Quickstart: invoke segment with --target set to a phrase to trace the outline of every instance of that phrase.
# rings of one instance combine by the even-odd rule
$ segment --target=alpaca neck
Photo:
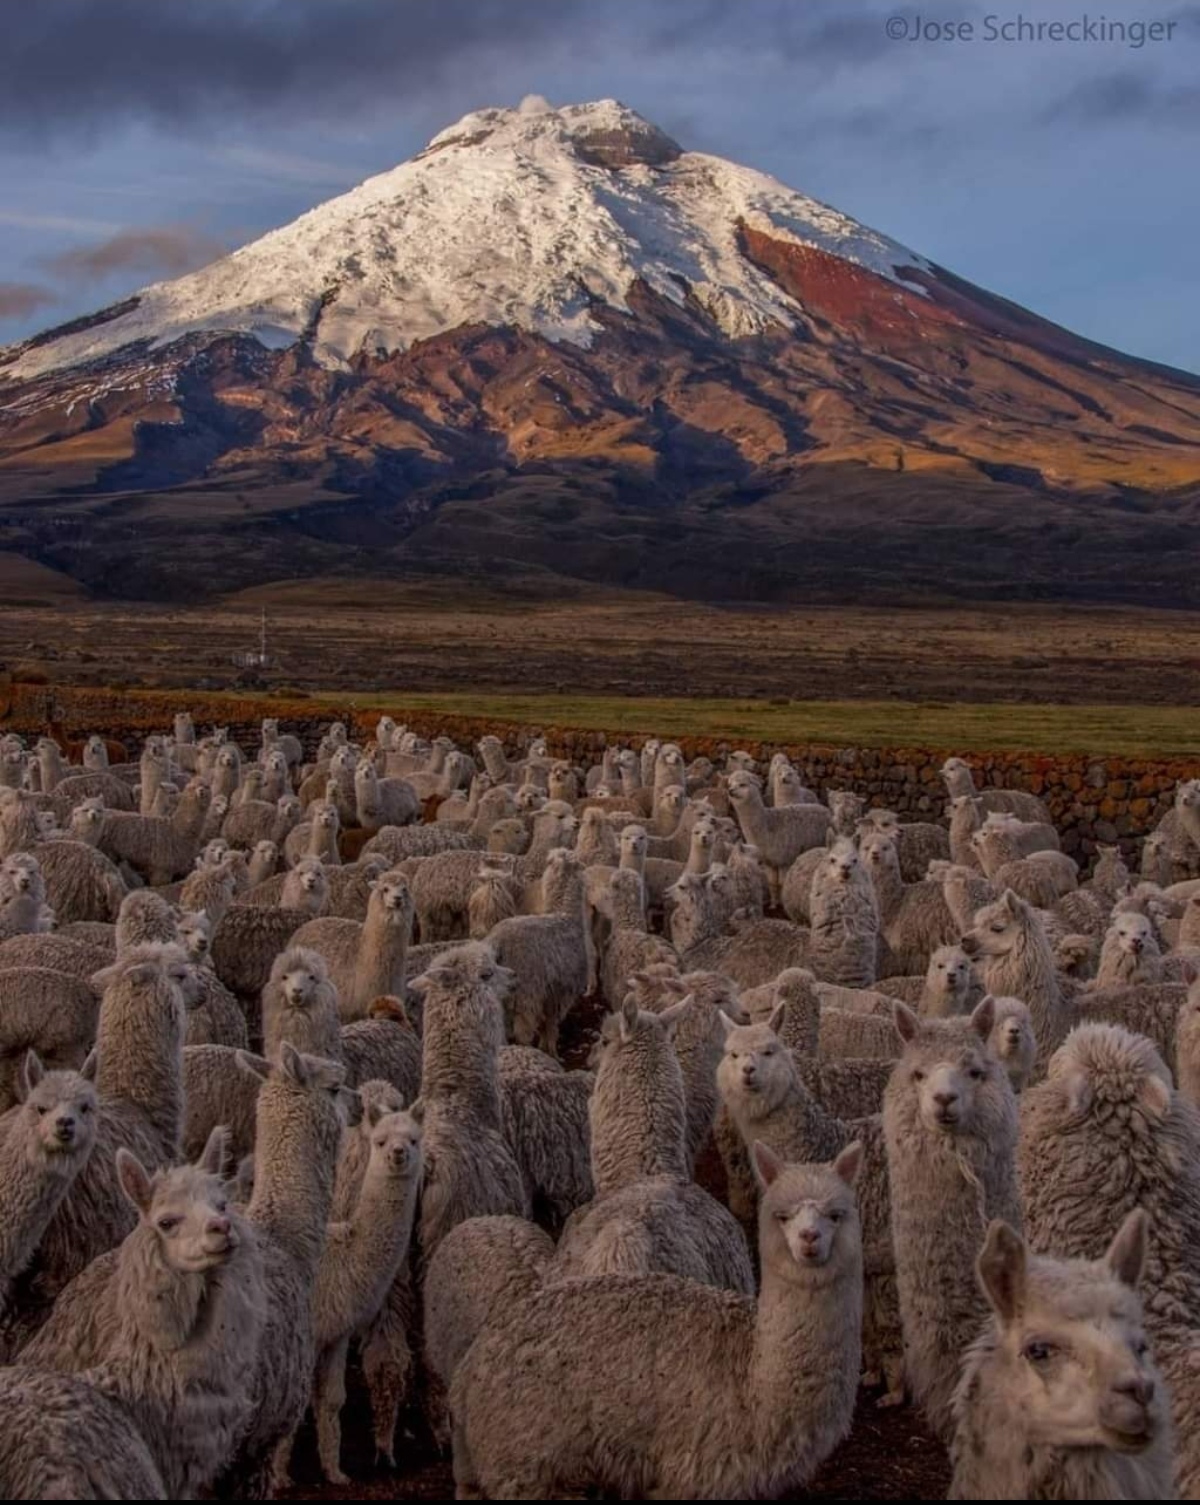
[[[591,1127],[591,1166],[595,1195],[599,1197],[649,1177],[666,1176],[681,1183],[691,1180],[686,1146],[686,1108],[681,1075],[677,1082],[657,1083],[657,1089],[648,1093],[636,1090],[642,1084],[615,1080],[604,1072],[596,1083],[589,1111]]]
[[[693,842],[689,849],[689,855],[685,868],[685,872],[696,876],[703,876],[710,871],[712,864],[712,851],[711,846],[703,846],[697,843]]]
[[[150,984],[144,994],[127,980],[118,980],[105,996],[100,1009],[97,1033],[98,1062],[96,1084],[101,1103],[124,1103],[138,1110],[159,1140],[166,1155],[172,1158],[178,1151],[183,1115],[182,1053],[185,1028],[184,1009],[174,989],[170,1006],[165,1008],[160,984]]]
[[[77,1173],[85,1162],[78,1154],[46,1154],[26,1137],[26,1125],[18,1123],[10,1126],[7,1138],[0,1143],[0,1186],[5,1187],[6,1215],[0,1222],[0,1315],[7,1305],[7,1282],[23,1270],[36,1250],[54,1214],[66,1196]]]
[[[380,904],[370,903],[361,934],[355,968],[354,994],[356,1003],[364,1007],[379,995],[403,996],[407,953],[412,919],[403,913],[385,910]]]
[[[337,848],[337,828],[314,823],[312,823],[306,855],[318,858],[323,863],[341,864]]]
[[[319,1264],[333,1192],[334,1158],[322,1144],[318,1126],[308,1103],[298,1103],[291,1113],[264,1112],[263,1094],[272,1084],[268,1083],[260,1093],[255,1149],[255,1181],[253,1195],[246,1214],[247,1220],[294,1261],[307,1281],[315,1278]]]
[[[190,798],[186,795],[181,798],[171,819],[171,824],[176,834],[188,841],[197,842],[203,827],[205,812],[199,800]]]
[[[904,885],[898,863],[871,867],[871,874],[882,922],[887,923],[897,912],[904,895]]]
[[[801,1271],[782,1250],[764,1261],[749,1370],[744,1396],[754,1456],[760,1460],[771,1498],[794,1481],[805,1479],[818,1459],[825,1457],[849,1429],[860,1375],[863,1284],[863,1261],[860,1246],[848,1254],[842,1252],[818,1271]],[[803,1406],[787,1405],[786,1398],[796,1390],[796,1375],[812,1371],[813,1355],[819,1355],[824,1385],[805,1385]]]

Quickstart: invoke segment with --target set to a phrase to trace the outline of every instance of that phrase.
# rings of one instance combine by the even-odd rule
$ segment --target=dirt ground
[[[781,611],[711,608],[645,595],[550,605],[456,599],[391,588],[386,594],[330,585],[261,592],[236,604],[192,611],[68,600],[37,605],[15,593],[0,596],[0,667],[72,683],[217,689],[260,682],[267,687],[336,692],[473,691],[594,695],[1046,703],[1190,704],[1200,683],[1200,616],[1185,613],[983,607],[945,609],[821,608]],[[264,602],[271,666],[264,676],[238,666],[235,658],[258,649]]]

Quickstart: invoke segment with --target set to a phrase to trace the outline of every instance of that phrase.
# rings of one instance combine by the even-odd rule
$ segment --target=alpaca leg
[[[404,1269],[398,1276],[362,1350],[363,1370],[370,1397],[377,1459],[394,1468],[394,1440],[399,1411],[407,1398],[413,1366],[413,1358],[407,1336],[411,1297],[408,1272]]]
[[[319,1456],[325,1478],[330,1484],[341,1485],[349,1483],[347,1476],[340,1469],[341,1430],[340,1418],[346,1395],[345,1374],[348,1340],[344,1338],[323,1354],[319,1360],[315,1381],[314,1409],[316,1414]]]

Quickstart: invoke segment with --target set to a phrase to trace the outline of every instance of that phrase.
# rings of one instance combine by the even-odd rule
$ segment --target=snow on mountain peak
[[[638,280],[677,304],[689,296],[732,338],[795,324],[801,306],[742,254],[739,230],[743,224],[783,241],[816,247],[898,282],[906,267],[928,268],[922,258],[837,211],[788,188],[770,176],[716,157],[684,150],[657,127],[615,99],[555,108],[539,96],[529,96],[516,108],[478,109],[437,134],[418,155],[191,275],[146,288],[123,312],[26,345],[4,371],[18,379],[95,360],[139,341],[158,348],[192,333],[245,332],[274,347],[306,337],[322,364],[343,366],[358,353],[390,352],[466,323],[510,324],[587,347],[599,330],[590,308],[597,301],[627,313],[629,291]]]

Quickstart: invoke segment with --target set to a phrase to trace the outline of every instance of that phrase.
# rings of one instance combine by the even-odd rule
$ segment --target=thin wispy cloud
[[[59,300],[57,295],[48,288],[33,283],[0,282],[0,321],[26,318],[56,304]]]
[[[74,235],[114,234],[119,228],[118,224],[108,221],[71,215],[38,213],[34,211],[0,210],[0,227],[37,232],[61,232]]]
[[[351,186],[370,175],[372,168],[345,164],[304,155],[248,146],[230,146],[212,152],[212,161],[266,181],[311,185],[315,188]]]
[[[66,281],[98,282],[122,272],[148,276],[176,277],[225,255],[226,247],[212,237],[190,226],[161,226],[156,227],[125,229],[95,245],[70,249],[42,258],[43,268]]]

